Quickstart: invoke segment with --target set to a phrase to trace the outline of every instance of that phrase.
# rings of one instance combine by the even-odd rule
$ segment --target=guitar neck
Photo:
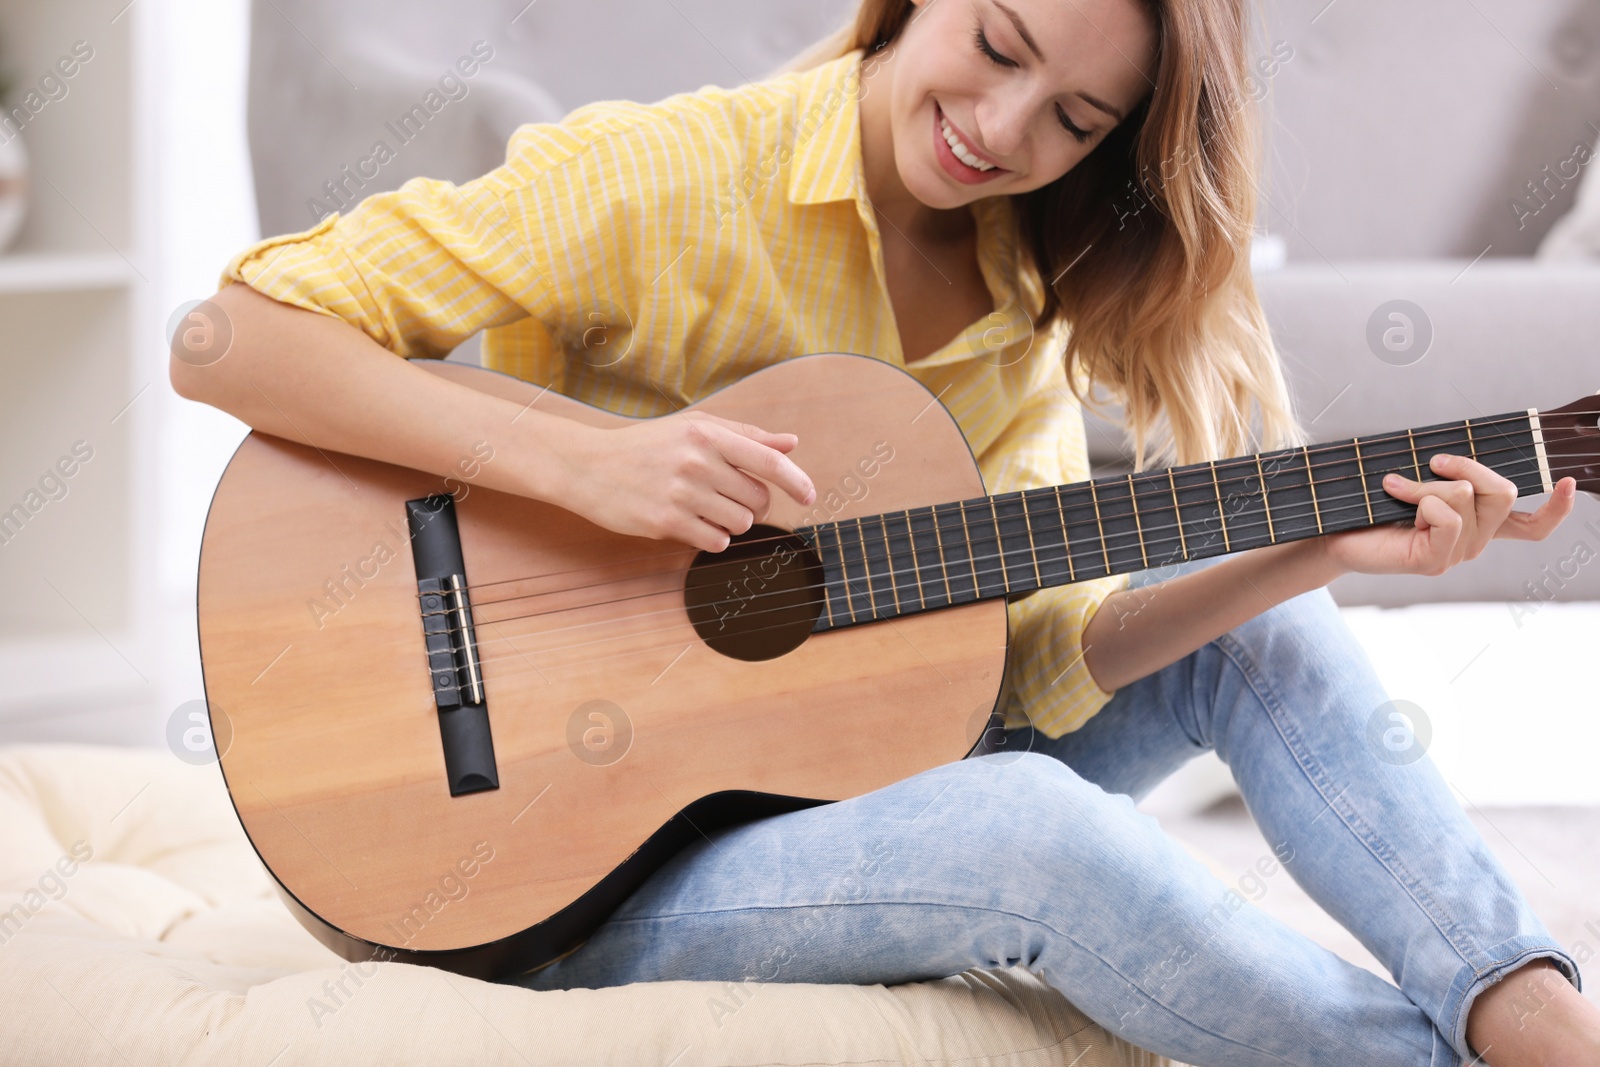
[[[817,552],[823,564],[825,600],[817,631],[1250,549],[1391,522],[1414,521],[1416,506],[1393,498],[1382,487],[1382,478],[1391,471],[1417,481],[1440,480],[1429,468],[1430,456],[1442,452],[1472,457],[1515,483],[1520,496],[1550,491],[1551,481],[1536,409],[1145,472],[1013,492],[818,524],[795,531]]]

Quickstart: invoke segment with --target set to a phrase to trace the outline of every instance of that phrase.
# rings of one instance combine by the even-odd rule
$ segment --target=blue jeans
[[[1549,934],[1465,815],[1431,762],[1377,712],[1390,699],[1325,588],[1280,604],[1169,666],[1124,687],[1085,726],[1054,741],[1030,728],[1004,731],[1001,751],[942,765],[863,796],[713,831],[662,866],[574,953],[511,981],[535,989],[594,987],[667,979],[889,984],[1020,964],[1035,972],[1103,1027],[1142,1047],[1200,1067],[1379,1064],[1455,1067],[1471,1056],[1465,1037],[1467,1010],[1479,991],[1535,957],[1550,958],[1578,986],[1577,963]],[[1271,850],[1229,884],[1216,877],[1133,805],[1173,770],[1209,748],[1228,765]],[[1281,868],[1358,938],[1393,975],[1398,987],[1326,950],[1245,900]],[[1216,557],[1132,577],[1135,588],[1221,561]]]

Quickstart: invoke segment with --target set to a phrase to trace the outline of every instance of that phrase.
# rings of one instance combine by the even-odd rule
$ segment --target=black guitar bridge
[[[449,789],[452,797],[498,788],[498,777],[487,711],[485,692],[453,498],[445,493],[406,502],[407,520],[417,577],[419,604],[428,666],[438,713]]]

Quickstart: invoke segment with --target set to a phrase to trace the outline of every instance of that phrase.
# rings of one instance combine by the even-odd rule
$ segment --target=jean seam
[[[898,899],[890,900],[836,901],[831,903],[748,905],[726,908],[710,908],[697,911],[664,913],[650,916],[636,916],[612,920],[616,925],[642,923],[664,918],[695,918],[706,915],[719,915],[841,906],[940,907],[1002,916],[1042,927],[1091,956],[1120,978],[1141,997],[1186,1025],[1217,1040],[1258,1054],[1293,1067],[1294,1061],[1283,1059],[1273,1052],[1255,1047],[1206,1029],[1151,995],[1109,961],[1065,932],[1057,929],[1046,921],[1004,909],[970,904],[953,904],[939,901]],[[1067,991],[1053,986],[1065,997],[1070,998]],[[1113,1033],[1105,1023],[1102,1027]],[[1081,1006],[1073,1002],[1081,1012]]]
[[[1270,720],[1293,755],[1297,764],[1332,812],[1393,878],[1460,959],[1463,966],[1473,966],[1474,955],[1482,958],[1482,946],[1461,944],[1468,939],[1399,858],[1393,846],[1351,809],[1341,810],[1336,804],[1340,794],[1328,795],[1333,784],[1325,778],[1325,770],[1305,749],[1302,736],[1289,720],[1281,700],[1244,646],[1228,633],[1216,639],[1227,658],[1232,661],[1268,712]]]

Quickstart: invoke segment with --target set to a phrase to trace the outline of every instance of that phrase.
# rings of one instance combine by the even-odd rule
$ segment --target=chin
[[[907,189],[918,202],[931,209],[946,210],[961,206],[967,201],[955,191],[936,187],[932,189],[918,188],[915,183],[906,181],[905,175],[901,174],[901,178]]]

